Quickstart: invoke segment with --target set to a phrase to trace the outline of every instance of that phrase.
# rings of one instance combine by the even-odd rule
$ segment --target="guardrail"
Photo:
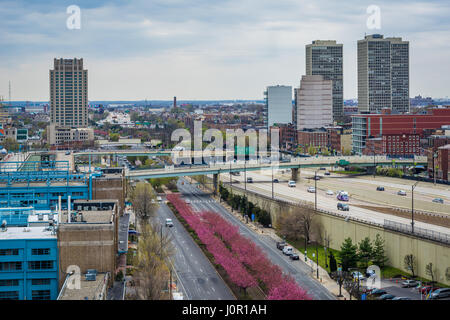
[[[412,231],[412,227],[410,224],[406,224],[384,219],[384,228],[404,233],[409,235],[416,236],[448,244],[450,244],[450,235],[439,232],[418,227],[414,227],[414,232]]]

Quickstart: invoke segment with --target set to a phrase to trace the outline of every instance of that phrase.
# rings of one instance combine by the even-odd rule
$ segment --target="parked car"
[[[390,300],[413,300],[411,298],[407,297],[394,297],[394,298]]]
[[[162,197],[161,196],[157,196],[156,199],[158,202],[162,202]]]
[[[311,193],[315,193],[316,192],[315,187],[308,187],[307,192]]]
[[[321,179],[320,176],[314,176],[313,179],[316,180],[320,180]]]
[[[334,195],[334,192],[331,190],[327,190],[326,193],[328,195]]]
[[[294,253],[290,255],[290,259],[293,260],[299,260],[299,255]]]
[[[253,183],[253,179],[250,177],[247,178],[247,183]]]
[[[432,200],[432,202],[437,203],[443,204],[444,202],[445,201],[441,198],[436,198]]]
[[[378,300],[393,300],[391,299],[395,298],[395,296],[391,294],[386,293],[388,294],[384,294],[380,296],[379,296]]]
[[[273,179],[274,184],[275,183],[279,183],[279,181],[276,177],[275,179]]]
[[[430,299],[439,299],[443,298],[450,297],[450,288],[441,288],[431,293]]]
[[[385,188],[382,186],[378,186],[376,190],[379,191],[385,191]]]
[[[350,205],[346,204],[339,202],[337,205],[337,209],[340,210],[345,211],[349,211],[349,206]]]
[[[283,250],[283,248],[287,245],[286,242],[282,241],[281,242],[277,242],[276,245],[277,249],[282,250]]]
[[[406,280],[401,283],[401,287],[405,288],[416,287],[419,283],[418,281],[412,280]]]
[[[380,296],[387,293],[384,289],[376,289],[372,291],[371,292],[370,294],[374,296]]]
[[[190,204],[191,202],[191,200],[190,199],[186,199],[185,202],[185,203]]]
[[[296,187],[296,185],[295,181],[291,180],[288,182],[288,186],[291,187]]]
[[[294,254],[293,253],[293,248],[290,246],[285,246],[282,251],[283,251],[283,254],[288,255]]]
[[[396,193],[398,194],[396,195],[405,196],[407,195],[406,192],[407,191],[402,190],[400,190]]]
[[[168,227],[173,227],[173,223],[172,219],[168,218],[166,218],[165,226]]]

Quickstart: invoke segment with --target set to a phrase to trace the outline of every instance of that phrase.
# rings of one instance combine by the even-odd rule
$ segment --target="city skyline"
[[[449,43],[445,41],[450,35],[446,17],[450,11],[450,6],[443,1],[423,2],[409,2],[407,7],[400,1],[391,5],[387,0],[377,3],[381,10],[381,29],[369,29],[366,24],[369,14],[365,11],[371,3],[367,1],[342,4],[324,0],[316,4],[305,2],[281,1],[274,3],[263,1],[250,1],[244,6],[254,8],[254,14],[249,16],[238,1],[220,2],[191,1],[166,3],[159,1],[148,2],[134,1],[128,4],[80,1],[77,5],[81,8],[81,30],[69,30],[66,26],[67,14],[66,9],[71,3],[64,1],[49,1],[37,4],[29,1],[3,2],[0,11],[3,46],[8,49],[1,54],[0,71],[0,94],[8,101],[8,82],[11,81],[12,100],[48,100],[47,70],[51,67],[53,57],[72,58],[83,58],[90,72],[89,91],[91,100],[168,100],[175,95],[188,100],[252,99],[263,100],[262,89],[277,84],[295,86],[305,72],[305,45],[319,39],[334,40],[343,44],[344,68],[344,99],[357,98],[357,42],[367,34],[379,33],[387,37],[401,37],[410,43],[410,75],[411,79],[410,96],[418,95],[440,97],[446,97],[445,75],[450,71]],[[116,81],[117,76],[125,81]]]

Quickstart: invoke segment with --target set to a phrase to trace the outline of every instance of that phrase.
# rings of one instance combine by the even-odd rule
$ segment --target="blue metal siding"
[[[19,286],[0,286],[0,292],[15,291],[19,291],[19,300],[32,299],[32,290],[50,290],[50,299],[55,300],[58,294],[58,261],[57,239],[32,239],[0,240],[0,249],[19,249],[19,255],[0,256],[0,262],[22,262],[22,270],[0,271],[0,280],[19,280]],[[51,269],[39,270],[31,270],[28,265],[30,261],[52,261],[53,265]],[[32,248],[50,248],[49,255],[32,255]],[[32,285],[32,279],[50,279],[50,284],[42,285]]]

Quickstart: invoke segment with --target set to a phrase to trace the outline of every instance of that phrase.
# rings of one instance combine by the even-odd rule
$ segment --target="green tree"
[[[350,238],[346,238],[340,248],[340,252],[339,254],[342,266],[344,271],[346,271],[350,268],[356,267],[358,261],[357,246],[352,243],[352,239]]]
[[[112,142],[116,142],[119,141],[120,137],[121,136],[117,133],[110,133],[109,135],[110,139]]]
[[[384,248],[385,244],[385,240],[378,234],[377,234],[373,244],[373,248],[372,263],[382,268],[387,264],[388,259],[386,256],[385,250]]]
[[[268,227],[271,223],[271,218],[270,213],[265,210],[261,210],[259,213],[259,216],[257,217],[257,221],[263,225],[264,227]]]
[[[358,259],[362,264],[363,268],[367,268],[370,260],[371,260],[373,253],[373,248],[369,238],[365,237],[359,244],[358,253]]]

